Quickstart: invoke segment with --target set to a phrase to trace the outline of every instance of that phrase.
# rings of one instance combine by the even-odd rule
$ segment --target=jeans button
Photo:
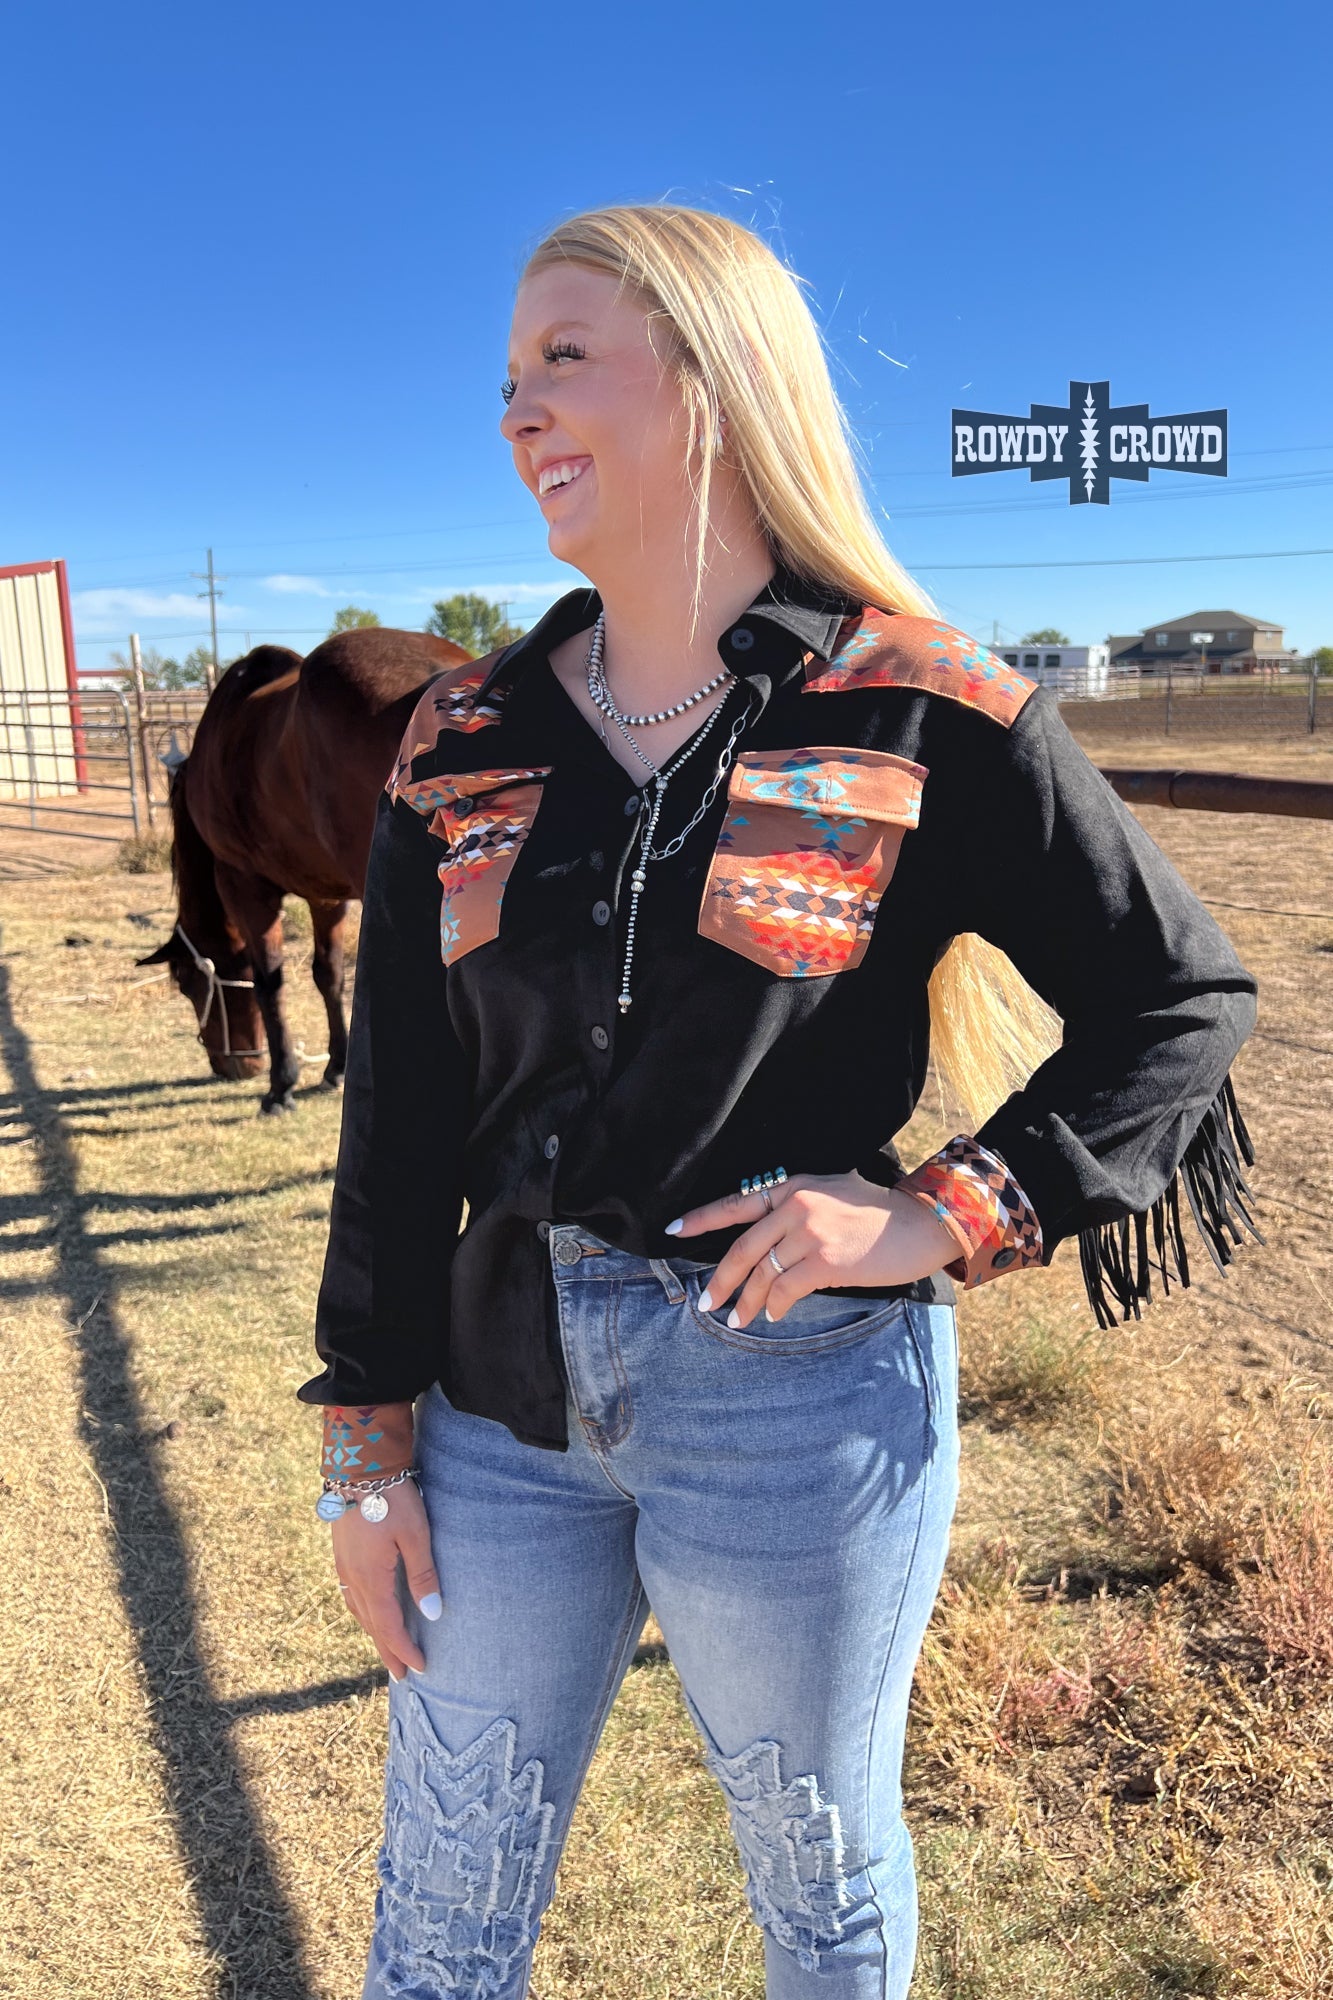
[[[557,1135],[552,1134],[545,1140],[543,1149],[545,1157],[550,1161],[555,1158],[559,1148],[559,1139]]]
[[[557,1262],[563,1266],[573,1266],[581,1260],[582,1250],[578,1242],[565,1238],[558,1240],[555,1253]]]
[[[591,914],[594,923],[600,926],[604,926],[609,922],[611,914],[610,905],[604,900],[599,900],[593,905]]]

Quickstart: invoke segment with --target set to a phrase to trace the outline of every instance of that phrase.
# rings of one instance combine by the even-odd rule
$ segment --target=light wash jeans
[[[390,1686],[385,1830],[365,2000],[524,2000],[534,1944],[582,1782],[651,1603],[728,1809],[765,1950],[767,2000],[905,2000],[916,1950],[917,1900],[911,1841],[901,1815],[900,1773],[910,1681],[943,1569],[957,1490],[957,1341],[952,1307],[824,1294],[805,1298],[780,1321],[733,1331],[697,1303],[711,1265],[629,1256],[574,1225],[552,1226],[550,1248],[571,1397],[568,1452],[524,1446],[500,1423],[455,1411],[437,1385],[417,1400],[417,1458],[444,1600],[443,1618],[430,1624],[398,1588],[427,1669]],[[613,1964],[601,1971],[608,1991],[624,1992]]]

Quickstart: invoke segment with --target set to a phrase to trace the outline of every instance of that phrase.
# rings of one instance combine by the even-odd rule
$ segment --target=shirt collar
[[[832,655],[839,629],[847,617],[861,613],[861,603],[780,565],[742,614],[718,638],[718,652],[723,662],[736,677],[764,684],[765,693],[794,673],[811,650],[826,662]],[[602,610],[600,595],[592,586],[583,586],[562,596],[527,633],[505,650],[485,678],[477,698],[484,699],[502,678],[509,685],[536,659],[546,658],[555,646],[592,623]]]

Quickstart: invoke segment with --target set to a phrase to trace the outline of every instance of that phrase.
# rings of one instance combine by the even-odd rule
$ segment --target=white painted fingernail
[[[710,1292],[706,1289],[700,1292],[699,1303],[700,1309],[706,1312],[712,1309],[712,1301]]]
[[[393,1673],[392,1669],[386,1669],[390,1679],[396,1684],[400,1682],[405,1677]]]
[[[679,1234],[683,1227],[683,1218],[678,1218],[665,1225],[665,1233],[673,1236]]]
[[[438,1620],[442,1614],[442,1601],[439,1593],[432,1592],[424,1596],[419,1602],[419,1608],[423,1616],[433,1622]]]
[[[737,1312],[734,1308],[729,1314],[726,1322],[729,1328],[736,1329],[740,1329],[741,1323]]]
[[[411,1662],[408,1663],[408,1670],[419,1678],[424,1670],[416,1668]]]

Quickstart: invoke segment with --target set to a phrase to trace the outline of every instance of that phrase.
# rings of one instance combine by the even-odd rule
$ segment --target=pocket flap
[[[465,817],[477,804],[490,801],[492,796],[510,787],[538,782],[550,774],[553,767],[509,768],[445,774],[399,784],[396,795],[425,817],[439,813],[445,816],[441,824],[431,829],[448,837],[448,819]]]
[[[887,752],[818,746],[789,751],[748,751],[738,755],[729,780],[729,798],[758,804],[788,806],[815,813],[818,817],[883,820],[912,829],[918,824],[923,782],[928,774],[925,768]]]

